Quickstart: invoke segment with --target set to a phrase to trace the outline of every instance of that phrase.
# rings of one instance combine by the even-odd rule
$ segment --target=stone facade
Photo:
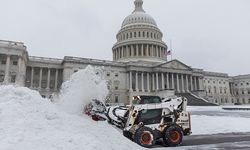
[[[231,86],[233,90],[233,95],[234,95],[236,99],[235,100],[236,103],[249,104],[250,102],[250,75],[239,75],[241,76],[236,76],[231,78],[232,82]]]
[[[113,61],[90,59],[66,56],[62,59],[49,58],[29,56],[26,47],[23,43],[10,41],[0,41],[0,84],[17,84],[21,86],[25,86],[38,91],[45,97],[49,97],[54,93],[58,93],[61,85],[64,81],[68,80],[73,73],[90,65],[102,68],[105,78],[107,81],[110,92],[107,99],[109,103],[130,103],[131,97],[135,95],[158,95],[164,97],[173,95],[177,93],[191,93],[208,100],[208,101],[219,104],[231,104],[236,102],[243,103],[250,103],[250,75],[243,76],[229,77],[227,74],[221,73],[208,72],[201,69],[193,68],[177,60],[168,61],[166,55],[168,47],[162,40],[163,35],[157,25],[155,21],[150,15],[146,14],[142,7],[142,0],[135,0],[135,9],[132,14],[125,18],[117,35],[117,41],[112,48],[113,54]]]

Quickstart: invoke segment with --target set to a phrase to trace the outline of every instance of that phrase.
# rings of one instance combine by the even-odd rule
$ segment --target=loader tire
[[[135,142],[140,145],[144,147],[149,148],[153,146],[155,141],[155,136],[154,138],[153,130],[151,128],[147,127],[144,126],[144,127],[139,128],[135,133],[134,138],[134,142]]]
[[[129,139],[132,140],[132,136],[130,132],[128,131],[123,131],[123,135]]]
[[[183,134],[182,129],[177,125],[172,125],[168,127],[167,126],[164,130],[163,137],[164,144],[167,146],[174,147],[178,146],[182,144]]]

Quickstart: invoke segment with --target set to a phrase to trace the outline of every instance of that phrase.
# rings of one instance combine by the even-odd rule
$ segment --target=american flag
[[[166,50],[165,53],[166,56],[171,55],[171,50]]]

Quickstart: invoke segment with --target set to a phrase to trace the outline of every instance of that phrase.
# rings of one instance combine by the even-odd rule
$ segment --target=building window
[[[217,92],[216,87],[214,87],[214,92],[216,95]]]
[[[241,83],[241,86],[243,86],[243,83]]]
[[[110,73],[108,71],[107,76],[110,76]]]
[[[15,83],[16,79],[16,75],[11,75],[11,83]]]
[[[227,92],[226,88],[225,90],[224,88],[224,94],[228,93]]]
[[[118,77],[120,75],[117,73],[116,72],[115,77]]]
[[[237,86],[237,84],[234,85]]]
[[[115,90],[118,90],[118,86],[115,86]]]
[[[242,91],[242,94],[244,94],[244,91]]]
[[[1,74],[0,77],[0,82],[3,82],[4,80],[4,75]]]
[[[2,60],[1,63],[2,64],[6,64],[6,60]]]
[[[119,101],[119,97],[117,96],[115,96],[115,103],[118,103]]]
[[[248,81],[246,84],[247,85],[249,85]]]
[[[17,61],[13,61],[12,65],[13,64],[15,66],[17,66],[18,62]]]

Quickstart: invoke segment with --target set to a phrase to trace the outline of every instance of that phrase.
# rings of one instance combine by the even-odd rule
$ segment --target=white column
[[[134,45],[131,45],[131,55],[133,58],[134,54]]]
[[[144,55],[144,48],[143,43],[141,47],[141,53],[143,57]]]
[[[149,45],[147,43],[146,55],[147,56],[149,56]]]
[[[150,90],[150,88],[149,85],[150,87],[149,82],[149,73],[147,73],[147,90],[149,93]]]
[[[174,74],[172,73],[171,72],[172,76],[172,89],[176,90],[175,89],[174,78]]]
[[[139,56],[139,47],[137,43],[136,46],[136,56]]]
[[[176,74],[177,82],[177,92],[180,92],[179,83],[179,76],[180,75]]]
[[[156,89],[158,92],[159,88],[159,83],[158,72],[156,72]]]
[[[166,89],[165,88],[164,75],[163,71],[161,74],[162,82],[162,90]]]
[[[126,56],[128,59],[129,55],[129,49],[127,44],[126,49]]]
[[[189,88],[188,79],[188,75],[186,73],[186,92],[189,92]]]
[[[197,91],[197,77],[194,77],[194,90]]]
[[[199,90],[204,90],[203,83],[203,81],[201,77],[199,77]],[[224,92],[224,91],[223,90],[223,92]]]
[[[119,59],[118,58],[118,53],[116,48],[115,50],[115,60]]]
[[[169,73],[166,74],[167,78],[166,85],[167,83],[167,89],[169,89]]]
[[[34,67],[31,67],[31,79],[30,83],[31,81],[30,87],[33,88],[33,84],[34,76]]]
[[[141,76],[141,84],[142,92],[144,92],[145,91],[144,86],[144,73],[142,71]]]
[[[151,56],[154,56],[154,47],[155,46],[151,45]]]
[[[185,75],[181,74],[181,78],[182,86],[182,92],[185,92],[184,83],[184,77],[183,76]]]
[[[193,86],[193,79],[191,74],[190,76],[190,82],[191,86],[190,84],[191,88],[191,92],[194,91]]]
[[[156,57],[158,57],[158,46],[156,46]]]
[[[136,72],[136,91],[138,92],[139,91],[138,86],[138,72]]]
[[[119,59],[118,58],[117,49],[115,49],[115,60]]]
[[[58,86],[58,69],[56,69],[55,78],[55,82],[54,89],[57,90]]]
[[[158,46],[158,52],[159,50],[160,59],[162,57],[162,53],[161,48],[162,47]]]
[[[45,89],[49,90],[50,88],[50,68],[48,68],[48,72],[47,81],[47,88]]]
[[[39,89],[41,89],[42,85],[42,74],[43,68],[40,68],[39,81]]]
[[[121,58],[123,58],[123,47],[120,47]]]
[[[154,73],[152,73],[152,89],[154,92],[155,88],[155,82]]]
[[[16,84],[20,83],[21,85],[22,79],[22,57],[20,56],[18,56],[18,69],[17,78],[15,82]]]
[[[7,84],[9,83],[9,75],[10,61],[10,55],[7,55],[6,63],[5,72],[4,83]]]
[[[120,48],[117,48],[118,55],[118,59],[120,59]]]
[[[129,86],[129,91],[132,92],[133,91],[132,84],[132,72],[130,70],[129,75],[129,83],[130,81]]]

